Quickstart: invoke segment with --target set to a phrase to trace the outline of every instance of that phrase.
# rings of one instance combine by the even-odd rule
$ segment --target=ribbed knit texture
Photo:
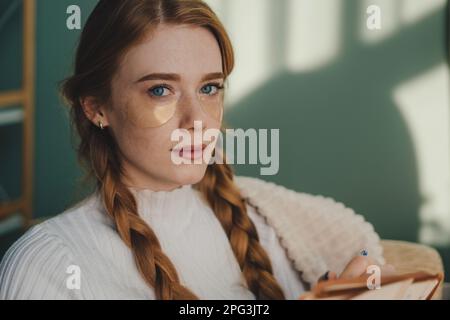
[[[148,287],[137,270],[131,252],[119,237],[105,212],[98,194],[94,194],[63,213],[32,228],[9,249],[0,264],[0,299],[155,299],[153,288]],[[189,288],[202,299],[255,299],[254,295],[248,289],[225,233],[213,212],[203,201],[198,192],[190,184],[168,192],[131,189],[136,196],[140,215],[154,230],[164,251],[175,265],[182,283]],[[288,299],[296,299],[305,290],[298,270],[296,270],[292,259],[288,259],[286,249],[282,247],[274,228],[249,205],[248,214],[255,224],[262,244],[271,259],[275,276]],[[69,289],[66,283],[71,276],[69,266],[79,266],[81,285],[80,289]]]

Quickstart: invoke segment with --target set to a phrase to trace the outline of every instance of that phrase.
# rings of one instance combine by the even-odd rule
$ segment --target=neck
[[[124,173],[121,178],[124,185],[130,188],[133,188],[138,190],[161,191],[172,191],[180,188],[184,185],[175,182],[159,180],[150,176],[138,168],[132,166],[125,160],[122,165],[123,165]]]

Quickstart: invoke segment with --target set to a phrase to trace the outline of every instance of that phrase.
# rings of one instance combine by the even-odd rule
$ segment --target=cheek
[[[130,157],[137,158],[141,158],[141,161],[145,161],[149,159],[161,159],[168,151],[168,144],[165,138],[161,137],[157,129],[144,129],[138,128],[133,125],[126,124],[123,126],[121,142],[123,151],[125,153]]]
[[[120,147],[123,152],[128,149],[138,149],[135,151],[142,149],[146,149],[152,146],[156,141],[152,141],[152,137],[154,136],[151,131],[140,127],[136,123],[140,117],[138,113],[129,112],[134,109],[130,107],[136,103],[127,97],[126,99],[122,99],[117,103],[115,104],[114,115],[111,123],[115,137]]]
[[[148,128],[146,129],[138,127],[126,118],[124,112],[118,112],[118,113],[112,126],[115,138],[119,148],[125,157],[136,162],[142,162],[151,160],[161,162],[169,151],[170,147],[170,135],[166,136],[161,130],[161,128]]]

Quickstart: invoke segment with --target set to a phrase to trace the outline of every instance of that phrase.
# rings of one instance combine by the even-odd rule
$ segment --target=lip
[[[193,160],[197,159],[203,156],[203,152],[204,150],[207,146],[206,144],[203,144],[199,145],[189,145],[171,149],[172,152],[176,152],[181,157],[186,159]]]

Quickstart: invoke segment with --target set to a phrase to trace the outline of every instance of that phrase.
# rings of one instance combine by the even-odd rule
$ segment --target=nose
[[[189,129],[194,128],[194,121],[201,121],[203,128],[207,127],[206,122],[207,124],[208,119],[205,113],[202,108],[201,102],[197,96],[190,94],[192,95],[187,95],[181,98],[179,102],[180,103],[179,107],[180,115],[180,128],[185,128]]]

